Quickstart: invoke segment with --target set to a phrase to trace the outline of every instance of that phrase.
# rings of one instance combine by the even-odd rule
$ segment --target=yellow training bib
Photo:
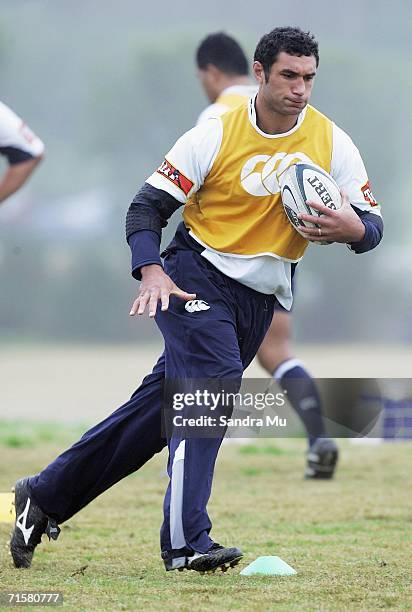
[[[302,122],[288,133],[272,137],[259,132],[250,121],[248,105],[244,104],[222,116],[223,132],[221,147],[210,172],[201,188],[186,204],[183,215],[186,226],[206,245],[220,252],[248,256],[266,253],[291,261],[298,261],[302,256],[309,242],[296,232],[286,217],[282,204],[277,176],[290,165],[300,161],[317,164],[329,173],[332,153],[332,122],[313,107],[308,106]]]

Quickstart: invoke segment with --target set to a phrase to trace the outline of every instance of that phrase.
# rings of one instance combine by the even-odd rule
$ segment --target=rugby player
[[[0,154],[7,158],[8,166],[0,181],[0,204],[22,187],[43,157],[44,151],[44,144],[30,129],[19,116],[18,116],[7,106],[0,101]]]
[[[303,363],[293,356],[291,344],[292,325],[291,320],[291,311],[286,310],[278,302],[275,306],[275,314],[268,331],[257,353],[258,363],[287,391],[289,401],[299,416],[305,428],[308,441],[307,461],[304,472],[305,479],[329,479],[333,477],[338,458],[338,449],[334,440],[326,438],[320,397],[315,382]],[[249,98],[257,93],[257,85],[253,85],[250,79],[248,62],[244,51],[235,39],[222,32],[207,35],[197,48],[196,59],[199,79],[205,92],[211,103],[199,116],[197,124],[208,119],[221,116],[226,112],[248,102]]]
[[[16,520],[10,546],[15,567],[28,567],[44,532],[52,538],[59,537],[59,526],[105,490],[140,467],[166,445],[161,430],[163,381],[176,381],[183,394],[193,388],[197,378],[239,385],[243,372],[254,357],[270,325],[276,301],[289,310],[293,300],[291,283],[294,267],[302,257],[309,241],[332,241],[348,245],[355,254],[369,251],[381,241],[383,228],[379,207],[371,197],[367,174],[360,155],[350,138],[329,119],[308,104],[319,60],[317,43],[312,35],[297,28],[276,28],[260,40],[255,51],[253,69],[260,86],[257,95],[246,105],[198,125],[182,136],[136,195],[127,213],[126,234],[132,253],[132,275],[141,282],[130,315],[150,313],[164,336],[165,348],[156,365],[129,400],[36,475],[19,480],[15,487]],[[170,479],[164,502],[164,520],[161,532],[161,555],[167,570],[188,569],[204,572],[235,565],[243,555],[239,547],[224,548],[210,538],[212,524],[207,512],[215,464],[224,431],[213,437],[190,436],[176,427],[166,432],[169,450],[168,471]],[[321,205],[311,204],[324,215],[318,219],[319,228],[305,230],[306,239],[296,232],[286,218],[275,181],[271,182],[271,194],[262,183],[262,166],[275,158],[285,165],[301,153],[331,173],[343,191],[343,205],[335,212]],[[162,228],[175,210],[184,205],[183,219],[162,260],[159,251]]]

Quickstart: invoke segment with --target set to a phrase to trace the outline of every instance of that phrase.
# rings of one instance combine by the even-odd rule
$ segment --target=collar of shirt
[[[286,132],[278,134],[268,134],[264,132],[258,127],[257,123],[255,103],[256,101],[257,93],[250,99],[248,108],[249,112],[249,119],[251,123],[254,128],[258,133],[266,138],[273,139],[287,136],[293,133],[298,130],[304,120],[306,113],[307,107],[305,107],[299,115],[298,120],[294,127],[290,130]]]

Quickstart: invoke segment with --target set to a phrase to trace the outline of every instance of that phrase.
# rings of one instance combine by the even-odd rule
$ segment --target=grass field
[[[384,444],[374,447],[355,447],[343,440],[340,466],[336,480],[329,482],[311,482],[302,480],[304,444],[302,440],[268,440],[243,446],[229,444],[221,450],[209,510],[214,523],[213,538],[223,544],[240,546],[246,555],[239,568],[225,574],[199,575],[193,572],[165,573],[159,557],[158,542],[162,500],[167,481],[164,471],[165,455],[159,456],[141,470],[113,488],[63,526],[59,541],[50,543],[46,539],[39,548],[31,570],[14,570],[6,549],[10,526],[0,523],[0,591],[63,591],[66,608],[74,610],[267,610],[343,610],[412,609],[411,574],[412,491],[410,463],[411,444]],[[7,491],[16,478],[39,469],[77,436],[78,431],[33,424],[7,426],[4,422],[0,428],[3,434],[0,440],[0,491]],[[260,555],[278,555],[298,571],[297,577],[241,577],[239,570]]]

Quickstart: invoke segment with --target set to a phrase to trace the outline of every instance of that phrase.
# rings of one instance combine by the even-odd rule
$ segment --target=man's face
[[[258,95],[262,96],[267,106],[276,113],[283,115],[297,115],[301,112],[308,102],[311,94],[316,70],[316,60],[314,56],[298,56],[290,55],[282,51],[279,54],[277,60],[272,66],[267,81],[265,76],[262,64],[259,62],[254,62],[253,69],[260,86]]]

